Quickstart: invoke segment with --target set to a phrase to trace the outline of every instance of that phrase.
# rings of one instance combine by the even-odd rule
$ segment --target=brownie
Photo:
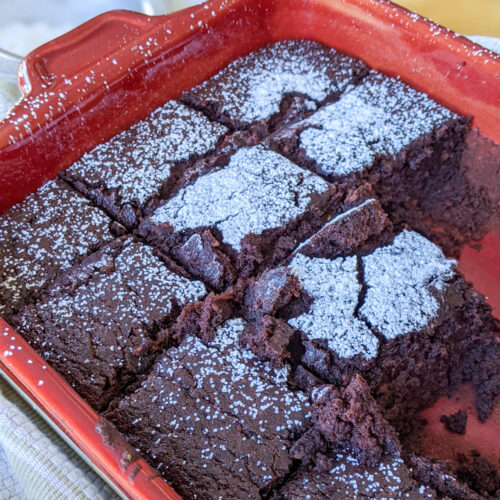
[[[233,266],[243,276],[249,276],[258,269],[278,262],[288,255],[297,243],[309,236],[325,222],[339,211],[345,198],[344,192],[315,174],[299,167],[284,157],[261,146],[239,149],[224,166],[198,178],[166,201],[141,223],[140,233],[165,251],[170,252],[176,259],[213,286],[219,286],[221,281],[230,282],[220,276],[233,276],[233,272],[220,256],[220,252],[230,257]],[[203,243],[203,236],[208,229],[219,244]],[[218,265],[199,266],[200,260],[213,261]],[[193,260],[192,247],[198,247],[199,252]],[[215,276],[211,269],[216,268]]]
[[[325,454],[319,453],[312,463],[300,466],[273,498],[277,500],[310,500],[315,499],[341,500],[350,499],[405,499],[418,500],[439,498],[433,489],[414,480],[410,471],[401,458],[387,455],[376,466],[370,467],[359,464],[357,459],[345,453]]]
[[[461,158],[459,167],[454,171],[450,171],[447,182],[442,184],[429,202],[434,205],[440,200],[446,200],[446,219],[460,221],[460,226],[448,224],[437,228],[440,232],[439,242],[443,241],[445,248],[460,249],[471,240],[480,240],[486,233],[492,229],[492,222],[500,218],[500,145],[481,135],[477,128],[469,131],[465,139],[465,148]],[[435,209],[430,205],[426,210],[430,212]]]
[[[356,373],[345,387],[337,388],[331,385],[315,387],[312,392],[312,399],[314,403],[311,411],[312,419],[315,425],[314,430],[318,430],[323,439],[331,445],[335,445],[339,449],[352,454],[362,465],[375,466],[381,461],[385,454],[400,455],[401,449],[398,438],[395,431],[382,415],[379,407],[371,395],[369,387],[365,380]]]
[[[439,420],[444,424],[449,431],[455,433],[464,435],[466,431],[467,417],[467,412],[463,410],[458,410],[456,413],[448,415],[442,415]]]
[[[401,431],[404,426],[405,418],[426,407],[463,381],[472,381],[477,390],[476,404],[481,419],[486,418],[499,391],[500,349],[493,336],[494,324],[490,309],[456,269],[456,262],[446,258],[437,246],[418,233],[404,230],[392,239],[391,227],[377,200],[369,199],[334,218],[312,237],[300,245],[288,260],[283,272],[296,277],[302,290],[291,295],[286,279],[272,281],[273,294],[279,297],[280,282],[288,301],[286,305],[275,301],[280,309],[273,308],[272,313],[284,320],[300,334],[300,346],[291,348],[300,363],[324,380],[341,386],[352,373],[361,373],[366,379],[385,416]],[[266,286],[269,274],[262,274],[256,284],[251,284],[246,294],[244,310],[249,318],[258,314],[262,296],[255,291]]]
[[[261,127],[265,130],[273,130],[281,124],[292,122],[315,110],[321,104],[334,100],[353,84],[357,83],[368,71],[364,63],[313,41],[290,40],[276,43],[237,59],[211,78],[182,95],[183,101],[203,111],[210,117],[234,129],[245,129],[253,125]]]
[[[99,246],[114,239],[113,230],[118,231],[122,230],[103,213],[62,181],[56,180],[47,183],[23,201],[0,215],[0,314],[8,321],[24,305],[33,301],[34,297],[60,273],[74,264]]]
[[[477,451],[473,450],[468,457],[463,455],[460,458],[460,463],[457,469],[456,474],[457,478],[469,486],[470,488],[486,498],[500,498],[500,476],[498,472],[499,465],[498,460],[496,466],[485,458]]]
[[[438,492],[440,498],[450,498],[454,500],[484,500],[489,497],[478,493],[470,488],[470,486],[454,477],[451,473],[447,464],[442,461],[436,461],[428,458],[411,455],[408,459],[408,463],[411,468],[412,476],[418,481],[428,485],[433,488]],[[480,477],[473,474],[470,476],[463,477],[460,479],[470,479]]]
[[[212,152],[223,139],[227,131],[226,127],[208,120],[203,114],[188,107],[177,101],[169,101],[143,120],[87,153],[82,158],[60,175],[104,209],[113,217],[129,228],[136,224],[138,215],[157,197],[172,189],[185,167],[201,156]]]
[[[437,239],[442,244],[450,243],[445,250],[456,253],[456,244],[440,234],[446,231],[463,232],[462,244],[479,234],[472,228],[476,210],[461,209],[462,217],[457,217],[457,210],[450,211],[450,207],[476,207],[484,212],[490,205],[486,202],[484,193],[468,181],[464,169],[458,166],[464,146],[464,136],[468,129],[468,119],[459,116],[435,102],[425,94],[411,88],[400,81],[372,71],[359,85],[343,94],[339,100],[323,107],[309,117],[275,133],[270,140],[272,147],[294,160],[300,165],[321,174],[331,181],[335,180],[356,185],[365,179],[372,183],[385,209],[389,212],[394,223],[400,229],[406,224]]]
[[[288,474],[293,464],[289,451],[294,439],[304,432],[309,424],[307,416],[309,403],[306,395],[288,389],[289,368],[285,366],[279,370],[274,370],[238,343],[246,322],[240,318],[233,318],[219,327],[213,341],[207,345],[195,336],[187,335],[178,347],[173,347],[158,359],[148,376],[134,392],[114,403],[113,408],[104,415],[123,433],[130,443],[150,459],[183,498],[259,498]]]
[[[424,422],[419,412],[466,382],[475,387],[477,416],[486,420],[500,391],[500,345],[493,333],[498,326],[485,299],[461,275],[452,259],[466,242],[484,236],[497,215],[498,146],[470,130],[469,121],[400,81],[368,69],[363,63],[317,43],[297,40],[275,43],[234,61],[222,71],[84,156],[55,180],[0,217],[0,312],[100,415],[99,426],[106,444],[118,431],[186,498],[411,498],[443,498],[475,500],[499,496],[500,480],[494,464],[474,452],[452,464],[417,455],[419,431]],[[465,433],[466,412],[442,417],[450,431]]]
[[[36,303],[23,308],[13,321],[18,330],[45,360],[60,372],[82,397],[97,410],[103,410],[109,402],[151,364],[157,351],[162,347],[162,331],[189,301],[199,299],[205,292],[205,288],[200,282],[191,280],[182,274],[174,264],[155,256],[152,249],[136,241],[130,236],[124,236],[112,242],[63,274]]]

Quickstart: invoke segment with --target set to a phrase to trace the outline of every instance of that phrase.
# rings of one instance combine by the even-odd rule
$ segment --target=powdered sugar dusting
[[[351,499],[366,498],[395,499],[436,499],[435,494],[430,487],[420,486],[411,478],[411,474],[401,458],[397,456],[387,456],[375,467],[368,467],[360,465],[354,457],[343,453],[338,453],[329,470],[319,471],[311,467],[303,466],[282,490],[283,498],[291,497],[302,500],[317,498],[326,498]]]
[[[173,198],[156,210],[151,219],[156,225],[168,222],[178,231],[206,226],[215,227],[221,231],[224,242],[239,250],[244,237],[251,233],[259,234],[268,229],[276,228],[301,215],[307,210],[312,194],[325,192],[328,188],[328,183],[315,174],[302,169],[277,153],[267,150],[260,146],[239,150],[224,168],[199,178],[191,185],[183,189]]]
[[[196,374],[193,381],[195,388],[206,392],[206,397],[215,408],[223,408],[237,417],[241,424],[248,428],[252,427],[252,419],[264,419],[267,412],[273,421],[275,414],[282,414],[280,419],[284,426],[272,430],[278,434],[285,430],[288,421],[290,427],[301,427],[304,422],[305,410],[309,405],[306,395],[300,392],[292,393],[285,387],[290,373],[288,365],[276,370],[271,368],[269,363],[259,361],[251,351],[241,347],[239,340],[245,325],[244,319],[238,318],[228,321],[217,329],[214,341],[207,347],[196,337],[189,337],[181,346],[170,351],[167,356],[168,361],[162,364],[161,373],[172,381],[176,369],[181,368]],[[217,378],[217,386],[210,381],[211,377]],[[261,397],[268,395],[263,402]],[[254,439],[259,442],[258,434]],[[263,421],[260,426],[265,427]],[[191,355],[197,353],[196,357]]]
[[[228,131],[224,126],[210,121],[202,114],[176,101],[169,101],[163,106],[154,111],[150,116],[86,154],[67,171],[67,175],[79,177],[89,184],[103,182],[106,189],[118,189],[123,201],[136,203],[141,205],[159,191],[164,182],[168,181],[172,168],[176,163],[188,160],[193,155],[202,155],[215,148],[217,141]]]
[[[413,89],[399,81],[372,71],[359,85],[342,96],[340,100],[323,108],[281,135],[286,135],[304,129],[300,134],[300,143],[309,158],[313,159],[322,172],[328,175],[344,175],[361,170],[372,164],[377,155],[396,155],[414,140],[456,115],[432,100],[426,95]]]
[[[50,181],[21,203],[4,213],[0,218],[0,254],[2,262],[0,290],[0,311],[3,315],[10,308],[18,308],[24,294],[43,288],[59,272],[68,268],[98,245],[111,240],[113,236],[109,230],[110,219],[101,211],[91,206],[89,202],[64,184],[54,181]]]
[[[303,393],[288,390],[286,384],[289,374],[288,366],[276,371],[271,369],[269,364],[258,360],[254,354],[241,346],[239,340],[246,322],[239,317],[228,321],[216,330],[215,340],[209,345],[204,344],[195,336],[187,336],[179,347],[172,348],[157,362],[149,376],[137,391],[122,400],[118,409],[120,417],[132,422],[135,431],[143,440],[144,451],[150,454],[156,463],[162,461],[168,476],[169,467],[181,466],[182,456],[164,451],[182,446],[188,461],[183,469],[197,471],[208,469],[208,474],[192,474],[188,476],[196,485],[192,491],[204,491],[218,488],[217,483],[222,476],[229,479],[228,488],[236,489],[226,496],[233,498],[258,497],[258,490],[287,473],[292,462],[288,455],[290,446],[289,433],[292,429],[302,433],[308,425],[308,399]],[[140,414],[140,423],[135,418]]]
[[[151,248],[127,238],[120,247],[113,243],[75,269],[63,281],[53,286],[49,291],[49,295],[23,310],[18,319],[18,326],[40,353],[74,385],[82,387],[91,403],[101,399],[107,386],[122,382],[120,378],[131,372],[139,372],[147,367],[142,365],[142,357],[149,354],[148,339],[153,333],[155,325],[163,325],[168,318],[175,302],[181,306],[190,301],[200,299],[206,292],[205,287],[199,281],[191,281],[170,271],[154,254]]]
[[[391,245],[377,249],[370,255],[363,257],[364,277],[367,287],[367,292],[360,313],[371,325],[375,327],[388,339],[393,339],[398,335],[420,330],[430,325],[438,312],[440,304],[435,294],[444,291],[448,283],[454,275],[456,261],[446,258],[439,247],[417,233],[405,230],[395,237]]]
[[[313,300],[309,310],[297,317],[289,319],[288,323],[294,328],[299,329],[306,334],[309,339],[326,339],[329,348],[343,358],[350,358],[360,353],[367,359],[373,358],[377,355],[378,340],[364,323],[354,316],[361,288],[358,279],[357,264],[355,256],[331,260],[320,258],[310,258],[298,253],[291,261],[290,266],[293,274],[297,276],[301,285],[305,291]]]
[[[88,265],[83,265],[77,276],[81,281],[75,291],[68,293],[65,289],[65,284],[53,287],[50,293],[51,299],[38,302],[38,311],[50,311],[56,317],[61,319],[66,318],[64,332],[91,331],[97,324],[109,327],[119,324],[122,331],[130,330],[135,323],[142,326],[162,319],[170,313],[173,303],[185,304],[191,300],[198,300],[206,291],[204,285],[198,281],[191,281],[172,272],[154,255],[151,247],[135,242],[130,238],[125,241],[121,250],[116,257],[111,253],[104,252],[99,259]],[[25,324],[26,329],[30,324]]]
[[[353,78],[353,65],[359,69],[363,64],[312,41],[282,41],[234,61],[214,77],[190,91],[199,98],[220,103],[222,112],[231,118],[249,123],[261,119],[265,119],[278,112],[282,98],[287,93],[295,92],[304,94],[316,101],[323,101],[330,93],[344,90]]]

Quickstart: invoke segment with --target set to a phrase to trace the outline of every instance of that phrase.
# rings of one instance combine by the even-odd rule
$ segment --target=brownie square
[[[182,95],[183,100],[198,109],[202,110],[211,118],[227,125],[233,129],[245,129],[254,124],[259,124],[266,128],[274,129],[281,123],[291,122],[315,110],[321,104],[334,100],[351,85],[357,83],[368,71],[364,63],[313,41],[291,40],[276,43],[237,59],[213,77]]]
[[[404,230],[393,238],[387,218],[377,200],[367,200],[329,222],[316,234],[299,246],[282,270],[300,283],[300,291],[290,298],[287,304],[269,311],[298,331],[301,337],[300,348],[294,347],[298,361],[324,380],[341,385],[350,374],[360,373],[366,378],[377,401],[390,421],[400,430],[405,417],[426,407],[464,381],[472,381],[477,390],[476,406],[482,419],[491,411],[494,397],[499,394],[500,349],[493,336],[494,322],[490,309],[456,269],[456,262],[446,258],[437,246],[418,233]],[[249,317],[259,306],[259,300],[254,291],[264,287],[259,281],[270,279],[266,271],[249,289],[245,306]],[[282,279],[283,295],[288,293]]]
[[[226,127],[208,120],[203,114],[188,107],[177,101],[169,101],[146,118],[86,154],[60,175],[108,212],[113,217],[129,228],[136,224],[137,218],[153,199],[172,189],[186,165],[191,163],[201,156],[212,152],[222,140],[227,131]]]
[[[111,241],[114,237],[111,230],[113,226],[112,221],[100,210],[94,207],[90,202],[60,180],[47,183],[23,201],[0,215],[0,314],[9,322],[22,305],[28,303],[60,273],[74,264],[99,246]],[[115,225],[114,230],[121,230]]]
[[[288,390],[289,367],[274,370],[240,345],[239,339],[245,327],[245,321],[238,317],[228,321],[217,329],[214,341],[207,345],[195,336],[186,336],[179,346],[170,349],[158,359],[147,377],[135,391],[116,402],[104,416],[115,424],[133,446],[138,448],[161,472],[183,498],[259,498],[290,472],[293,462],[288,453],[293,442],[308,426],[308,401],[305,394]]]
[[[464,119],[434,101],[425,94],[417,91],[397,79],[390,78],[372,70],[359,85],[342,95],[338,101],[324,106],[307,118],[276,133],[272,141],[277,148],[300,164],[315,171],[332,180],[347,180],[355,175],[360,176],[369,171],[379,157],[388,157],[400,155],[422,136],[431,134],[430,141],[432,146],[433,132],[443,127],[450,128],[457,122],[461,123]],[[463,138],[462,136],[452,136],[453,145]]]
[[[170,252],[196,275],[213,282],[217,281],[213,276],[205,277],[206,268],[193,262],[193,238],[198,238],[199,260],[203,252],[201,239],[204,232],[209,231],[219,243],[211,246],[230,257],[234,266],[243,276],[247,276],[262,266],[279,262],[290,253],[297,243],[309,236],[327,220],[339,211],[344,199],[345,193],[315,174],[299,167],[284,157],[261,146],[255,146],[238,150],[224,166],[198,178],[162,204],[140,224],[140,233],[155,244]]]
[[[19,331],[44,359],[60,372],[82,397],[97,410],[105,408],[109,401],[148,368],[163,343],[162,332],[189,301],[200,299],[205,293],[205,288],[200,282],[189,279],[173,264],[154,255],[152,248],[144,245],[127,236],[113,241],[102,249],[84,259],[82,263],[66,271],[37,302],[26,307],[14,318],[14,324]]]
[[[456,206],[457,201],[450,184],[461,192],[461,206],[478,206],[477,199],[484,199],[484,195],[467,180],[459,162],[464,146],[464,138],[468,128],[468,119],[457,115],[434,101],[428,96],[397,80],[372,71],[358,86],[343,94],[338,101],[324,106],[306,119],[276,133],[270,140],[271,146],[300,165],[319,173],[329,180],[355,185],[363,181],[372,183],[378,196],[399,230],[404,224],[434,237],[443,245],[450,240],[435,228],[444,227],[448,232],[464,230],[470,239],[475,233],[471,228],[471,213],[464,213],[464,218],[452,217],[448,211],[447,198]],[[449,244],[445,249],[450,252],[456,251],[455,245]]]
[[[416,481],[412,477],[411,471],[400,457],[387,456],[382,459],[378,465],[370,467],[359,464],[356,458],[345,453],[319,454],[313,463],[301,466],[275,495],[273,500],[302,500],[317,499],[340,500],[359,498],[374,499],[407,499],[411,500],[434,499],[440,498],[433,489]]]

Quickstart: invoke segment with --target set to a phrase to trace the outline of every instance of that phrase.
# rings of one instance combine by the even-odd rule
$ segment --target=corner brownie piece
[[[466,180],[459,164],[469,120],[457,115],[434,101],[428,96],[393,78],[372,71],[358,86],[343,94],[338,101],[325,106],[304,120],[278,132],[270,140],[272,147],[301,165],[323,175],[328,179],[354,185],[367,180],[373,184],[377,194],[397,227],[401,228],[404,223],[430,235],[434,225],[444,226],[447,230],[462,227],[472,236],[469,220],[461,220],[449,216],[447,199],[452,200],[449,184],[460,186],[460,204],[477,206],[476,198],[483,195]],[[464,190],[464,182],[470,186],[470,191]],[[442,199],[447,192],[448,198]]]
[[[202,277],[213,286],[219,286],[219,275],[206,277],[206,265],[199,264],[206,252],[212,251],[215,260],[221,264],[220,251],[229,256],[237,270],[246,276],[265,265],[271,265],[284,259],[298,243],[310,235],[340,210],[345,193],[315,174],[299,167],[284,157],[261,146],[255,146],[238,150],[223,167],[198,178],[160,206],[140,224],[140,233],[165,250],[169,251],[194,274]],[[208,229],[216,239],[212,245],[207,241],[203,244],[203,235]],[[198,249],[198,255],[193,253],[193,247]]]
[[[412,500],[433,499],[439,498],[435,491],[430,487],[417,483],[412,477],[411,472],[400,457],[386,456],[375,467],[369,467],[359,464],[356,458],[344,453],[335,453],[326,454],[318,453],[316,459],[310,464],[301,466],[277,493],[273,496],[273,500],[298,500],[323,499],[334,500],[357,499],[408,499]]]
[[[295,438],[305,431],[308,425],[308,399],[301,391],[293,392],[286,387],[290,369],[286,366],[276,371],[240,345],[239,340],[246,323],[240,317],[228,321],[217,329],[213,342],[207,345],[195,336],[186,336],[179,346],[170,349],[158,359],[147,377],[135,391],[116,402],[105,415],[126,437],[130,443],[150,459],[183,498],[259,498],[290,472],[293,461],[288,454]]]
[[[279,42],[235,60],[216,75],[182,95],[183,100],[198,109],[202,110],[210,117],[235,129],[245,129],[254,124],[259,124],[264,128],[275,128],[279,122],[290,122],[316,109],[318,105],[335,99],[351,85],[357,83],[368,71],[364,63],[313,41],[293,40]]]
[[[114,239],[111,228],[121,230],[104,213],[59,179],[47,183],[23,201],[0,215],[0,314],[8,321],[24,305],[32,301],[39,291],[51,283],[60,272],[70,267],[99,246]]]
[[[301,337],[301,349],[293,349],[299,361],[324,380],[341,386],[351,373],[361,373],[368,382],[377,401],[390,421],[399,428],[399,419],[403,415],[423,409],[463,381],[472,381],[477,390],[477,408],[482,419],[491,411],[494,397],[499,394],[500,349],[493,336],[494,322],[489,308],[456,269],[456,261],[446,259],[439,247],[417,233],[405,230],[391,239],[390,225],[377,200],[367,200],[347,212],[336,217],[311,238],[298,247],[283,270],[298,280],[301,290],[298,296],[290,298],[288,304],[272,312],[299,332]],[[256,307],[255,284],[251,284],[246,296],[252,299],[245,304],[246,314],[250,316]],[[284,293],[288,293],[283,280]],[[268,279],[264,273],[260,279]]]
[[[169,101],[146,118],[86,154],[60,175],[90,198],[120,222],[130,228],[136,224],[137,218],[151,200],[172,189],[186,166],[201,156],[212,152],[222,140],[227,131],[226,127],[208,120],[203,114],[188,107],[177,101]]]
[[[161,332],[189,301],[201,298],[206,293],[203,285],[184,276],[174,264],[155,256],[152,249],[127,236],[112,242],[63,274],[36,303],[23,308],[13,321],[18,330],[38,352],[45,359],[97,410],[101,410],[140,373],[144,372],[154,359],[155,353],[163,344]]]

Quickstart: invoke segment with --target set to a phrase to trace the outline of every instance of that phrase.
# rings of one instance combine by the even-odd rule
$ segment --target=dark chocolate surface
[[[355,458],[344,453],[339,453],[335,455],[327,455],[319,454],[311,465],[301,466],[274,498],[282,500],[298,500],[323,499],[334,500],[357,499],[405,499],[418,500],[439,498],[432,488],[418,483],[411,477],[411,473],[400,457],[385,456],[375,467],[368,467],[361,465]]]
[[[297,243],[309,236],[341,208],[344,193],[315,174],[299,167],[284,157],[261,146],[240,149],[223,167],[198,178],[162,204],[141,225],[141,234],[164,249],[179,254],[186,246],[193,233],[209,230],[219,241],[224,252],[232,258],[237,269],[244,277],[252,274],[259,268],[278,262],[288,255]],[[214,263],[204,269],[191,269],[208,282],[214,281],[212,268],[228,267],[214,253]],[[216,273],[225,273],[217,269]]]
[[[74,264],[100,246],[113,239],[112,222],[103,212],[93,206],[90,202],[61,181],[50,181],[21,203],[13,207],[0,216],[0,314],[9,321],[22,305],[28,303],[60,273]]]
[[[321,108],[306,119],[276,133],[272,138],[272,143],[279,149],[303,165],[333,179],[338,180],[355,173],[360,173],[374,164],[378,156],[391,156],[400,153],[419,137],[430,133],[435,129],[446,125],[449,120],[456,120],[460,118],[424,94],[409,87],[400,81],[372,71],[358,86],[349,90],[337,101]]]
[[[309,117],[275,133],[269,140],[271,146],[303,166],[319,173],[329,179],[356,185],[365,180],[369,180],[398,229],[408,226],[434,239],[450,254],[457,255],[459,246],[485,234],[493,203],[484,188],[475,184],[468,174],[470,168],[460,162],[465,136],[469,130],[468,120],[453,113],[428,97],[397,80],[372,71],[359,85],[345,93],[338,101],[323,107]]]
[[[171,348],[158,360],[147,378],[135,392],[121,400],[106,416],[126,435],[130,443],[146,454],[184,498],[257,498],[288,474],[293,462],[289,455],[290,444],[308,428],[308,400],[304,394],[286,389],[289,370],[286,366],[276,371],[239,344],[245,323],[242,319],[236,318],[228,321],[217,330],[214,340],[207,346],[194,336],[187,336],[178,347]]]
[[[148,202],[172,188],[187,163],[214,150],[227,131],[226,127],[212,122],[200,113],[176,101],[169,101],[146,118],[85,155],[68,169],[61,173],[63,177],[95,201],[115,218],[128,227],[133,227],[137,222],[137,218],[144,210]]]
[[[267,122],[268,127],[275,128],[280,121],[292,121],[316,109],[319,104],[335,99],[351,85],[357,83],[367,71],[367,67],[360,61],[339,53],[332,49],[311,41],[282,41],[235,60],[215,76],[184,94],[182,99],[196,108],[201,109],[210,117],[237,129],[245,128],[257,122]]]
[[[386,215],[376,200],[367,200],[331,220],[320,231],[298,246],[286,266],[265,272],[249,287],[245,300],[246,315],[268,314],[267,309],[284,320],[300,333],[302,346],[301,363],[325,380],[335,384],[343,384],[346,376],[358,372],[363,374],[384,414],[400,431],[403,427],[404,417],[426,407],[464,381],[472,381],[477,389],[477,409],[482,420],[491,410],[493,400],[498,393],[498,376],[500,372],[500,352],[493,335],[494,325],[488,307],[456,269],[456,262],[445,257],[439,247],[417,233],[405,230],[392,238]],[[299,282],[291,295],[288,282],[293,276]],[[257,291],[267,285],[271,293],[268,297]]]
[[[136,241],[131,237],[126,237],[114,241],[65,273],[36,304],[25,307],[13,321],[18,330],[45,359],[51,363],[95,409],[101,410],[139,374],[145,371],[154,358],[154,353],[161,348],[161,331],[187,302],[201,298],[205,292],[204,286],[172,271],[153,253],[152,249]]]

